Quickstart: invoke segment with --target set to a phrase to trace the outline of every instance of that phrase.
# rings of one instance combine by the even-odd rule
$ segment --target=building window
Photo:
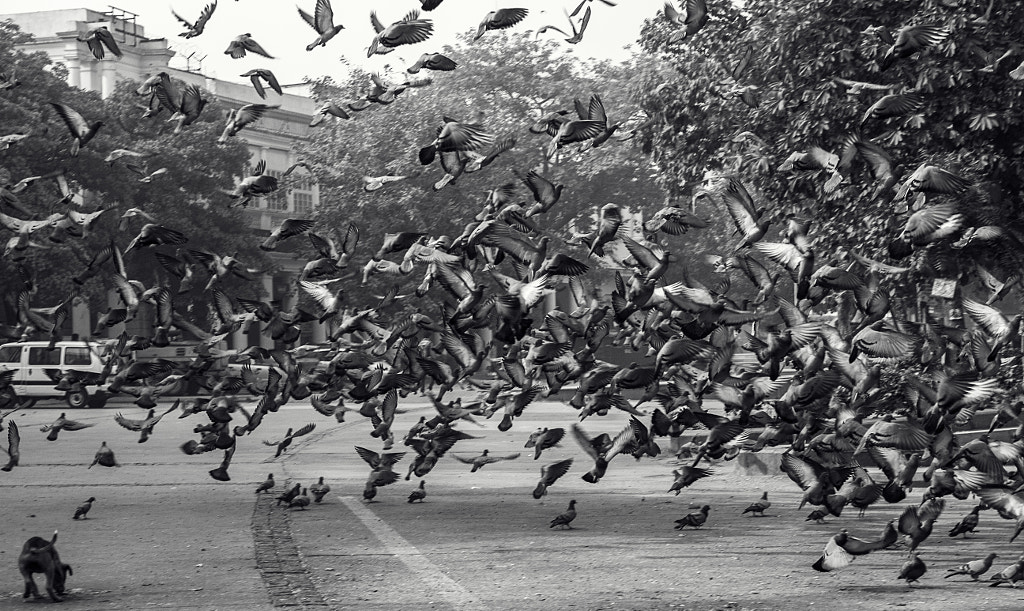
[[[294,210],[296,214],[307,214],[312,212],[313,208],[313,198],[311,193],[307,192],[293,192]]]
[[[292,195],[293,209],[296,214],[307,214],[313,212],[313,204],[314,200],[312,191],[314,182],[310,175],[304,174],[305,175],[296,176],[294,181],[290,186],[290,190]]]
[[[266,196],[266,201],[267,209],[278,211],[288,211],[288,204],[286,192],[280,188]],[[282,172],[275,170],[266,170],[264,174],[272,176],[276,178],[280,181],[282,176]]]

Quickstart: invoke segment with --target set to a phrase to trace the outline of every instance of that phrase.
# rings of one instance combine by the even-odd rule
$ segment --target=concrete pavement
[[[221,452],[188,457],[178,449],[201,417],[163,419],[146,445],[112,421],[118,409],[133,418],[146,413],[127,404],[67,414],[97,425],[48,442],[38,427],[53,420],[63,409],[33,409],[13,415],[22,432],[22,465],[0,476],[0,609],[47,602],[22,603],[16,556],[26,537],[60,531],[58,550],[75,569],[63,609],[337,609],[370,610],[439,609],[788,609],[830,604],[846,609],[1020,609],[1024,604],[1021,591],[941,578],[945,568],[997,551],[997,570],[1020,554],[1020,545],[1007,543],[1012,524],[984,511],[979,532],[966,540],[946,538],[945,531],[975,503],[952,499],[921,554],[931,568],[920,587],[909,588],[895,579],[905,552],[877,552],[836,573],[818,574],[809,568],[830,536],[843,527],[864,538],[875,536],[904,506],[876,506],[862,519],[852,512],[823,525],[803,521],[810,508],[798,509],[799,491],[785,476],[736,476],[734,463],[715,463],[712,475],[675,496],[667,493],[676,464],[671,456],[648,459],[616,458],[600,485],[587,484],[578,477],[591,465],[569,437],[535,461],[522,443],[537,426],[569,426],[577,413],[563,404],[544,402],[531,405],[508,433],[497,432],[495,420],[459,426],[479,438],[462,441],[451,451],[471,457],[486,448],[496,454],[524,452],[520,459],[488,465],[477,473],[446,457],[426,477],[427,501],[409,505],[405,497],[419,484],[416,477],[380,489],[375,503],[363,503],[360,492],[369,469],[354,452],[354,444],[380,451],[380,441],[369,437],[369,422],[352,414],[341,425],[296,402],[267,417],[255,437],[242,438],[230,470],[232,482],[214,482],[206,473],[221,461]],[[307,486],[323,475],[333,490],[323,503],[302,511],[277,508],[270,495],[256,500],[252,492],[270,471],[276,475],[278,493],[295,480]],[[539,502],[530,496],[543,464],[573,457],[575,465]],[[261,442],[307,422],[317,422],[317,430],[297,440],[280,460]],[[420,414],[431,413],[423,400],[402,398],[394,432],[399,439]],[[696,531],[675,531],[673,521],[705,502],[713,506],[707,525]],[[101,440],[113,447],[122,468],[86,468]],[[583,421],[588,434],[618,431],[627,419],[623,413]],[[548,522],[576,498],[579,514],[571,530],[549,529]],[[764,519],[742,515],[742,509],[768,489],[773,506]],[[98,498],[87,521],[72,521],[73,509],[89,495]],[[404,475],[410,454],[396,467]]]

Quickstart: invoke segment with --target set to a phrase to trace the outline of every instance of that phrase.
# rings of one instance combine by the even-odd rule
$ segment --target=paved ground
[[[51,604],[45,600],[22,603],[16,557],[26,537],[61,531],[57,549],[75,569],[63,609],[223,609],[320,608],[361,610],[422,609],[811,609],[825,605],[841,609],[1019,609],[1024,607],[1024,591],[972,583],[965,578],[942,579],[945,569],[995,551],[997,569],[1009,564],[1024,548],[1007,542],[1012,524],[984,511],[978,533],[966,541],[947,538],[946,531],[974,503],[952,500],[921,551],[930,568],[920,584],[909,587],[895,578],[906,553],[886,550],[863,557],[842,571],[823,575],[809,569],[829,537],[843,527],[863,538],[874,538],[903,506],[876,506],[862,519],[851,513],[822,526],[805,521],[795,486],[784,476],[750,477],[735,474],[733,462],[717,464],[713,475],[676,496],[668,495],[675,459],[616,458],[600,485],[585,484],[579,477],[589,466],[581,450],[569,438],[535,462],[521,445],[536,426],[567,426],[576,415],[568,406],[550,403],[531,405],[509,433],[498,433],[495,421],[461,427],[481,438],[459,442],[454,451],[471,457],[487,447],[494,454],[525,452],[519,459],[488,466],[471,475],[468,466],[446,458],[425,478],[428,497],[423,504],[408,504],[405,497],[419,484],[416,477],[381,489],[375,503],[363,503],[360,491],[369,468],[352,451],[355,444],[379,450],[365,419],[338,424],[303,405],[289,405],[266,419],[256,438],[244,439],[231,467],[232,482],[214,482],[206,472],[220,462],[220,455],[185,456],[178,448],[199,419],[164,419],[146,445],[112,421],[117,410],[137,417],[144,413],[128,403],[67,414],[98,425],[48,442],[38,429],[62,410],[36,408],[14,416],[22,431],[22,466],[0,476],[0,609]],[[282,489],[294,480],[309,485],[322,475],[333,489],[323,504],[304,511],[278,509],[269,495],[256,500],[252,490],[272,471]],[[569,457],[577,462],[541,502],[530,496],[542,464]],[[258,441],[309,421],[319,426],[280,459]],[[675,531],[673,521],[705,503],[713,507],[706,527],[693,531]],[[101,440],[114,448],[122,468],[86,468]],[[579,514],[571,530],[549,529],[548,521],[564,510],[570,499],[577,499]],[[412,399],[402,401],[396,427],[402,433],[427,408]],[[774,503],[766,518],[743,517],[740,512],[765,489]],[[584,421],[587,432],[616,431],[626,417],[616,414]],[[87,521],[70,520],[75,506],[89,496],[98,498]],[[409,456],[397,466],[404,474]]]

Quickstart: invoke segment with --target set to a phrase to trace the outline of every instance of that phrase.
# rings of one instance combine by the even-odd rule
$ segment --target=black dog
[[[32,537],[26,541],[19,557],[19,568],[25,582],[25,590],[22,598],[27,598],[31,595],[38,599],[42,597],[32,577],[33,573],[41,573],[45,575],[47,592],[53,601],[58,602],[62,600],[59,595],[64,594],[66,576],[73,573],[71,566],[61,562],[59,555],[54,545],[57,538],[56,530],[51,540],[47,541],[39,537]]]

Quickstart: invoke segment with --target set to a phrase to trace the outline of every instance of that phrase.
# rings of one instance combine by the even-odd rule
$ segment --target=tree
[[[565,187],[560,201],[542,218],[543,225],[562,237],[571,222],[578,219],[582,228],[588,227],[590,214],[607,201],[637,208],[663,200],[663,192],[650,181],[650,165],[631,145],[614,138],[600,147],[580,152],[576,145],[562,149],[550,162],[544,152],[551,137],[529,133],[527,127],[542,116],[560,109],[573,113],[573,97],[587,102],[592,94],[600,95],[612,122],[626,122],[635,113],[626,95],[627,66],[587,63],[559,50],[552,41],[538,41],[529,34],[508,33],[470,42],[468,36],[441,51],[460,65],[452,72],[405,74],[402,65],[380,76],[393,84],[430,76],[431,85],[406,89],[389,105],[374,104],[346,120],[327,119],[299,154],[311,165],[319,183],[322,203],[317,215],[321,226],[343,228],[350,220],[359,224],[362,234],[357,260],[364,263],[377,248],[384,233],[405,230],[455,237],[480,211],[488,191],[508,182],[517,186],[515,202],[532,203],[529,192],[512,172],[534,170]],[[437,163],[424,167],[417,161],[417,149],[432,141],[444,115],[466,122],[480,122],[495,136],[514,135],[516,147],[500,155],[492,165],[475,173],[467,173],[436,192],[431,186],[444,175]],[[316,100],[341,103],[365,97],[371,76],[355,70],[343,84],[327,78],[311,82]],[[362,191],[362,176],[403,175],[410,178],[373,192]]]
[[[23,265],[35,275],[38,292],[31,303],[34,307],[54,305],[76,287],[70,278],[84,269],[83,261],[113,240],[123,251],[146,220],[130,219],[124,232],[117,229],[121,214],[135,207],[154,217],[155,222],[185,233],[190,238],[185,247],[236,255],[253,266],[268,266],[249,233],[236,231],[244,223],[238,209],[228,209],[229,198],[220,191],[231,188],[250,156],[241,140],[216,145],[222,113],[212,95],[200,119],[176,136],[166,110],[156,118],[144,119],[139,105],[146,100],[134,92],[140,83],[122,82],[106,102],[96,94],[67,86],[64,66],[51,63],[44,53],[27,54],[14,50],[15,45],[29,38],[10,23],[0,24],[0,70],[22,82],[20,86],[0,92],[0,123],[11,133],[28,134],[27,138],[0,153],[3,183],[13,184],[29,176],[45,176],[16,195],[23,209],[37,219],[64,213],[70,208],[83,213],[106,209],[82,238],[67,237],[59,244],[47,239],[50,230],[40,230],[32,239],[41,246],[21,251]],[[69,156],[70,133],[49,102],[59,102],[76,110],[88,121],[105,121],[96,136],[74,157]],[[128,277],[147,286],[174,281],[155,261],[152,248],[134,251],[127,256]],[[105,311],[110,280],[106,270],[80,288],[94,313]],[[146,183],[122,161],[107,164],[104,160],[113,149],[128,149],[147,156],[132,162],[152,170],[167,168]],[[23,284],[12,256],[0,261],[0,283],[9,288],[8,308]],[[63,174],[72,190],[85,192],[85,206],[55,203],[62,199],[53,176]],[[230,287],[251,297],[259,297],[260,288],[253,284]],[[24,212],[5,206],[3,213],[26,219]],[[206,281],[187,299],[177,298],[178,304],[192,303]],[[196,320],[205,320],[205,308],[195,309]],[[173,255],[173,246],[156,249]]]
[[[963,217],[963,228],[999,225],[1005,232],[994,240],[976,239],[957,244],[962,232],[915,250],[911,260],[917,275],[902,287],[908,297],[916,295],[923,279],[937,277],[970,280],[987,270],[1003,281],[1021,273],[1023,218],[1018,202],[1024,191],[1024,147],[1018,137],[1024,115],[1020,38],[1024,35],[1024,4],[995,0],[987,2],[839,0],[750,0],[740,9],[723,0],[709,3],[713,18],[703,30],[678,44],[668,44],[673,26],[661,18],[647,22],[641,40],[649,68],[638,76],[633,94],[652,120],[639,139],[658,167],[665,187],[678,197],[692,195],[708,185],[704,178],[735,174],[766,207],[776,229],[788,214],[810,217],[819,262],[854,248],[874,258],[905,254],[906,248],[897,238],[908,218],[893,191],[923,164],[934,165],[966,179],[972,185],[963,193],[927,193],[927,205],[952,202]],[[779,171],[788,157],[816,146],[839,155],[854,137],[878,146],[891,156],[894,176],[889,185],[871,172],[871,165],[858,157],[843,172],[843,181],[831,193],[824,188],[828,171]],[[946,32],[934,45],[886,64],[885,54],[901,27],[929,23]],[[864,116],[886,93],[921,95],[892,116]],[[713,197],[701,205],[721,210]]]

